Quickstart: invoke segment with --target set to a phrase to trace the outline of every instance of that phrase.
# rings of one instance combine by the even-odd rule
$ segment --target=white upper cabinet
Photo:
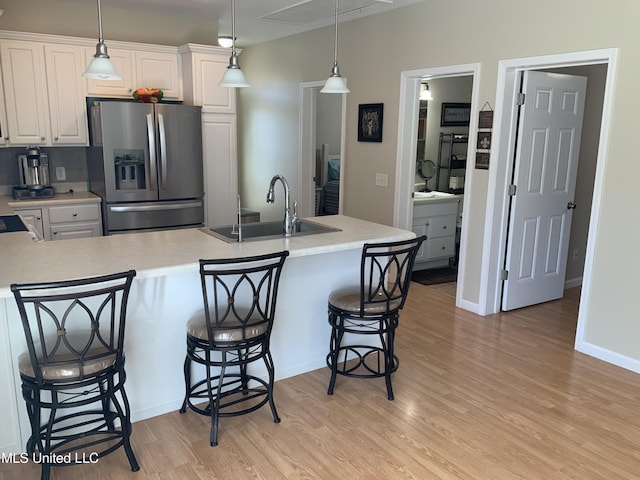
[[[162,89],[164,98],[172,100],[182,100],[181,70],[177,52],[160,52],[123,49],[109,47],[109,55],[114,66],[123,79],[119,81],[104,81],[87,79],[87,92],[89,96],[108,97],[130,97],[137,88],[144,87],[156,87]],[[95,48],[86,48],[85,52],[87,64],[95,53]]]
[[[56,44],[44,44],[49,102],[49,114],[51,129],[51,145],[88,145],[88,138],[87,117],[83,79],[81,75],[86,67],[82,47]]]
[[[12,41],[3,41],[0,45],[0,56],[5,94],[5,101],[7,120],[7,132],[5,136],[8,144],[27,145],[47,145],[50,141],[50,126],[48,120],[48,98],[46,87],[44,49],[42,44],[32,42]]]
[[[16,145],[86,145],[88,140],[86,110],[84,104],[84,90],[80,77],[84,61],[81,47],[65,45],[50,45],[37,42],[14,41],[4,40],[0,46],[0,50],[7,122],[2,131],[5,144]]]
[[[87,79],[87,92],[89,96],[110,97],[130,97],[136,87],[133,75],[132,52],[128,50],[109,48],[108,51],[110,59],[116,70],[122,79],[118,81],[114,80],[105,80]],[[95,53],[95,48],[88,48],[85,50],[87,66]]]
[[[163,92],[164,98],[175,99],[182,100],[182,92],[181,71],[177,52],[169,54],[165,53],[134,51],[134,64],[136,68],[136,78],[138,87],[155,87],[160,88]]]
[[[184,83],[184,93],[185,101],[202,106],[202,113],[223,113],[236,114],[236,104],[235,89],[217,86],[228,66],[230,53],[229,49],[190,44],[180,48],[182,60]]]
[[[6,114],[5,107],[5,99],[3,86],[3,82],[0,80],[0,146],[7,144],[8,138],[8,134]]]

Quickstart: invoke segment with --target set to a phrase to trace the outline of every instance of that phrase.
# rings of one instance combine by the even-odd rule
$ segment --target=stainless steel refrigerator
[[[114,101],[98,101],[89,108],[92,142],[88,156],[89,186],[91,191],[102,196],[104,231],[108,234],[147,230],[202,226],[204,219],[204,204],[201,107],[178,104],[160,104]]]

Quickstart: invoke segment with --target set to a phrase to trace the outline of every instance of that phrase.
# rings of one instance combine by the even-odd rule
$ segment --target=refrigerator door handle
[[[166,134],[165,129],[164,114],[158,114],[159,136],[159,146],[160,168],[160,181],[162,190],[166,190],[167,186],[167,169],[166,146]]]
[[[157,166],[155,139],[155,134],[153,114],[146,114],[147,130],[148,142],[150,165],[150,171],[148,172],[149,186],[149,190],[157,190],[156,178]]]
[[[202,202],[184,202],[186,203],[165,204],[139,205],[117,206],[109,206],[109,210],[113,212],[145,212],[161,210],[175,210],[187,208],[196,208],[202,206]]]

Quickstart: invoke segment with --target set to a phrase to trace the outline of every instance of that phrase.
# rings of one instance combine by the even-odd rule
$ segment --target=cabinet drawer
[[[425,256],[427,260],[443,257],[450,257],[455,255],[455,236],[446,237],[427,239],[426,244],[426,252]]]
[[[101,236],[101,225],[97,222],[89,222],[87,223],[78,223],[63,225],[52,225],[50,231],[52,241],[76,238],[83,238]]]
[[[52,207],[49,208],[49,220],[51,224],[88,221],[99,221],[100,217],[100,210],[98,204],[79,204],[77,205],[71,205]]]
[[[454,214],[452,215],[457,215],[458,201],[456,198],[455,200],[441,203],[433,202],[414,203],[413,212],[413,218],[424,217],[429,217]]]
[[[437,238],[439,237],[455,235],[456,223],[456,217],[453,215],[447,215],[445,216],[439,216],[426,219],[427,231],[427,238]]]

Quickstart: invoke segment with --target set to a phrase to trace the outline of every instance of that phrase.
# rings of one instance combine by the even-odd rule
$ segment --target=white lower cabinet
[[[455,256],[456,246],[456,227],[458,204],[458,199],[453,198],[449,201],[428,201],[414,204],[412,231],[418,235],[427,235],[427,240],[422,244],[415,261],[414,270],[418,270],[448,266],[450,258]]]
[[[45,236],[44,231],[44,221],[43,216],[42,209],[38,208],[31,209],[14,209],[15,213],[19,214],[25,223],[32,227],[33,231],[35,231],[39,238],[44,239]]]
[[[26,223],[32,226],[43,240],[61,240],[75,238],[102,236],[102,220],[100,203],[93,203],[82,203],[60,204],[26,209],[13,207],[14,212],[20,215]]]
[[[60,240],[74,238],[102,236],[101,215],[99,204],[76,204],[72,205],[49,207],[49,231],[51,240]]]

